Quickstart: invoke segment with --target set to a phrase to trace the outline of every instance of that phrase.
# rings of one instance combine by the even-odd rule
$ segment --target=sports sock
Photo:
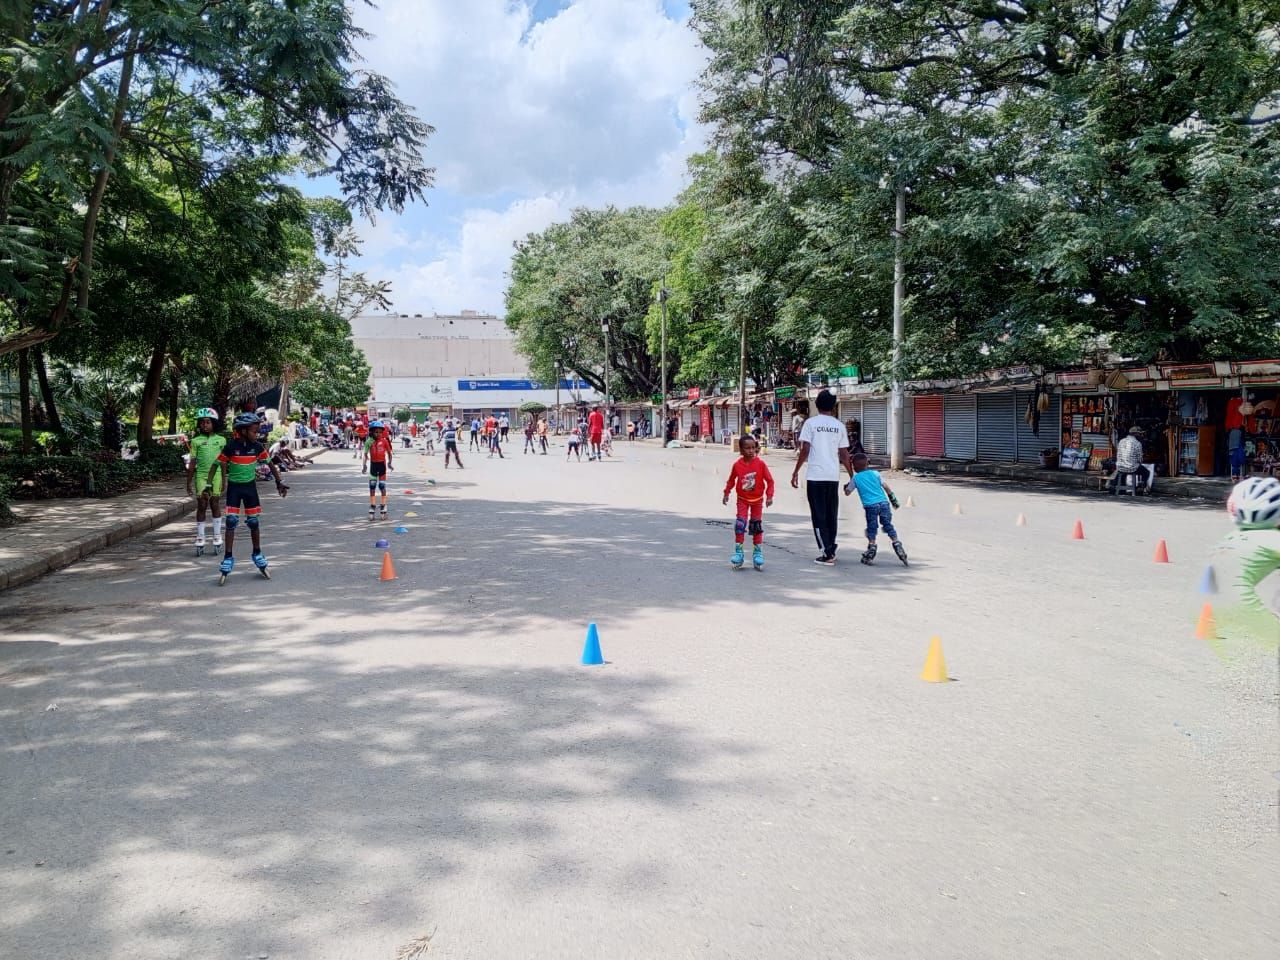
[[[196,521],[196,527],[197,537],[202,540],[205,536],[206,522],[204,521]]]
[[[221,538],[223,531],[223,517],[213,518],[213,535],[215,539]]]

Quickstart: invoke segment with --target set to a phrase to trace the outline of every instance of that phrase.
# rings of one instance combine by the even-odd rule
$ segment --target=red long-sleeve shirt
[[[726,497],[736,486],[737,496],[740,500],[754,503],[766,497],[772,500],[775,490],[775,481],[765,461],[758,456],[749,461],[741,457],[733,464],[724,491]]]

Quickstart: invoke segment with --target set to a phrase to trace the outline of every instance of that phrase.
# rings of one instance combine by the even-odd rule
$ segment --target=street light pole
[[[558,358],[555,365],[556,381],[556,401],[555,403],[556,411],[555,415],[556,419],[556,433],[559,434],[559,424],[561,416],[560,403],[560,390],[562,363]]]
[[[606,318],[600,322],[604,336],[605,356],[604,381],[605,392],[604,403],[606,415],[608,415],[610,390],[609,389],[610,376],[609,363],[609,323]]]
[[[740,436],[745,431],[747,413],[746,396],[746,381],[745,377],[747,342],[747,322],[744,315],[742,325],[740,347],[740,383],[739,387],[740,397],[740,421],[737,432]]]
[[[670,292],[663,286],[659,291],[659,299],[661,310],[661,384],[660,388],[661,400],[661,435],[665,444],[665,434],[667,422],[667,300]]]
[[[904,468],[904,396],[901,370],[905,327],[903,312],[903,304],[905,293],[905,270],[903,258],[903,245],[906,226],[906,208],[907,192],[904,184],[897,188],[894,239],[893,345],[890,414],[890,468],[896,471]]]

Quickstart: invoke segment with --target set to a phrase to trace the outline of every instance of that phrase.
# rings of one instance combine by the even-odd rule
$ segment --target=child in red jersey
[[[756,440],[750,436],[743,436],[740,440],[741,457],[734,463],[724,489],[723,503],[728,504],[731,490],[737,490],[737,518],[735,524],[735,550],[730,561],[735,569],[740,569],[745,561],[743,547],[745,535],[749,530],[753,538],[753,566],[758,570],[763,569],[764,561],[762,552],[763,534],[762,514],[765,506],[772,506],[775,489],[775,481],[767,465],[757,454],[758,448]]]
[[[388,471],[393,470],[392,462],[393,458],[392,445],[384,424],[381,420],[375,420],[369,424],[370,438],[364,443],[361,473],[369,471],[369,521],[375,520],[375,495],[380,492],[381,496],[381,506],[380,519],[387,520],[387,489],[386,480]]]

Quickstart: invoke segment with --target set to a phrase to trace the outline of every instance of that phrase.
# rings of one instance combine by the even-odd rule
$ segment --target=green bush
[[[170,478],[181,474],[183,470],[182,452],[178,447],[149,445],[136,462],[125,461],[111,451],[102,451],[87,455],[63,456],[6,456],[0,459],[0,486],[7,485],[14,499],[42,499],[86,496],[109,497],[132,489],[142,482]]]

